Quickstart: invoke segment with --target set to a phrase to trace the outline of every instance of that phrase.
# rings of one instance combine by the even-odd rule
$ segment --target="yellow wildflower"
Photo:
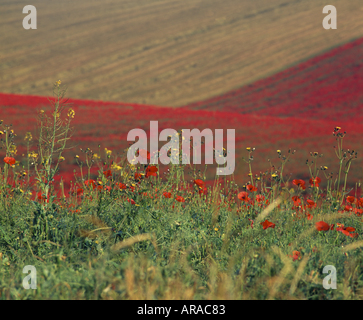
[[[27,132],[24,139],[25,141],[29,141],[29,143],[32,139],[32,134],[29,132]]]
[[[67,115],[69,118],[74,118],[75,114],[75,111],[71,108],[70,108]]]

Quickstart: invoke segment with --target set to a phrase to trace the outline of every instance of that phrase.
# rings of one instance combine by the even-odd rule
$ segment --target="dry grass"
[[[361,0],[333,0],[328,3],[336,6],[338,13],[338,30],[325,30],[322,26],[323,15],[322,10],[327,3],[322,0],[242,0],[124,0],[32,1],[38,12],[38,30],[26,30],[22,29],[22,8],[30,3],[25,1],[3,0],[0,4],[0,86],[2,92],[41,95],[49,95],[49,86],[58,78],[69,86],[69,97],[143,103],[170,106],[178,106],[215,96],[276,72],[311,56],[363,35],[363,5]]]

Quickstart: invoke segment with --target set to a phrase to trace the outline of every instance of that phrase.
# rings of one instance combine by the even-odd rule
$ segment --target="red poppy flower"
[[[11,166],[15,164],[16,160],[12,157],[6,157],[2,160],[4,160],[4,162]]]
[[[131,203],[133,205],[135,205],[136,204],[134,200],[132,199],[127,198],[127,201]]]
[[[319,187],[320,182],[321,184],[321,178],[319,177],[315,177],[317,178],[311,178],[310,177],[309,182],[312,187]]]
[[[120,189],[125,189],[128,187],[123,183],[119,183],[118,185]]]
[[[166,190],[163,194],[164,197],[167,198],[171,198],[172,195],[171,192],[166,192]]]
[[[78,188],[76,192],[77,194],[77,196],[79,196],[83,195],[83,189],[82,188]]]
[[[146,170],[146,175],[145,175],[147,179],[150,176],[157,176],[158,168],[155,166],[148,166]]]
[[[140,149],[138,153],[139,156],[141,156],[141,158],[148,160],[150,160],[150,152],[146,150],[142,149]]]
[[[247,184],[247,188],[246,186],[247,190],[249,190],[250,192],[254,192],[257,191],[257,188],[250,184],[248,186]]]
[[[202,194],[206,195],[207,193],[207,188],[205,187],[202,189],[201,189],[198,191],[199,195],[204,195]]]
[[[41,193],[43,192],[38,192],[37,195],[37,199],[40,200],[45,200],[45,196]]]
[[[205,183],[204,181],[200,179],[196,179],[195,181],[194,179],[194,184],[195,184],[200,188],[204,188],[205,184]]]
[[[107,178],[111,176],[112,176],[112,171],[110,170],[105,170],[107,171],[103,171],[104,176]]]
[[[347,196],[346,200],[348,200],[346,201],[353,204],[355,200],[355,197],[353,196]]]
[[[301,201],[299,197],[297,196],[293,196],[292,199],[294,203],[295,208],[296,207],[300,205],[301,203]]]
[[[301,259],[301,253],[298,251],[293,251],[293,256],[292,254],[293,261],[295,261],[299,259]]]
[[[248,193],[244,191],[240,192],[238,195],[238,199],[245,202],[247,202],[251,199],[248,197]]]
[[[313,219],[313,215],[309,214],[307,214],[307,220],[312,220]]]
[[[265,230],[268,228],[275,228],[275,224],[271,222],[270,222],[267,220],[266,219],[263,223],[259,223],[263,226],[264,231]]]
[[[306,201],[308,202],[308,206],[307,207],[311,209],[312,208],[316,207],[316,203],[312,200],[308,199]]]
[[[178,202],[185,202],[185,199],[181,196],[177,196],[176,199]]]
[[[89,187],[91,185],[93,189],[96,187],[95,182],[93,179],[88,179],[90,180],[87,180],[84,182],[87,187]]]
[[[291,182],[294,182],[292,183],[299,187],[302,187],[300,188],[304,190],[306,189],[305,182],[305,181],[301,179],[295,179]]]
[[[323,221],[320,221],[316,223],[316,229],[319,231],[324,231],[333,230],[334,224],[330,225]]]
[[[254,221],[250,219],[247,220],[251,221],[251,227],[253,230]]]
[[[142,177],[143,176],[139,173],[135,173],[134,175],[134,179],[136,180],[140,180]]]
[[[261,195],[257,195],[256,197],[256,201],[259,202],[260,202],[266,199],[265,198],[265,197]]]

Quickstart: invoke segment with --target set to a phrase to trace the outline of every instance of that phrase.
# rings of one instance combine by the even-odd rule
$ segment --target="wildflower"
[[[146,150],[142,149],[141,148],[138,152],[139,156],[145,160],[150,160],[150,152]]]
[[[32,136],[30,132],[27,132],[25,136],[24,140],[30,142],[32,140]]]
[[[346,202],[353,203],[354,203],[355,199],[355,197],[353,196],[347,196],[346,200],[348,201]]]
[[[96,153],[94,153],[92,157],[92,158],[96,160],[100,159],[100,156]]]
[[[326,231],[333,230],[334,224],[330,225],[323,221],[320,221],[316,223],[316,229],[319,231]]]
[[[196,179],[195,181],[194,179],[194,184],[195,184],[201,189],[203,189],[205,185],[205,182],[204,181],[200,179]]]
[[[270,176],[274,178],[278,176],[276,173],[275,173]]]
[[[247,202],[251,199],[249,198],[248,197],[248,193],[243,191],[238,194],[238,199],[242,201]]]
[[[6,157],[3,159],[5,163],[6,163],[10,166],[13,166],[15,164],[16,160],[12,157]]]
[[[275,228],[275,224],[267,220],[266,220],[262,223],[260,223],[263,227],[264,231],[265,230],[268,228]]]
[[[246,150],[249,151],[252,149],[249,147],[247,147]]]
[[[166,192],[166,190],[163,194],[164,197],[167,198],[171,198],[172,194],[170,192]]]
[[[145,177],[148,178],[150,176],[155,176],[155,177],[157,176],[158,168],[155,166],[148,166],[146,170],[146,174]]]
[[[251,225],[250,225],[253,230],[254,221],[250,219],[247,220],[251,221]]]
[[[250,192],[254,192],[257,191],[257,188],[250,184],[248,186],[247,184],[247,188],[246,186],[247,190],[249,190]]]
[[[313,215],[309,214],[307,214],[307,220],[312,220],[313,219]]]
[[[125,189],[128,187],[123,183],[119,183],[118,185],[121,190]]]
[[[177,196],[176,199],[176,201],[181,202],[185,202],[185,199],[181,196]]]
[[[84,182],[87,187],[92,186],[93,189],[95,189],[96,185],[95,186],[95,181],[92,179],[88,179],[90,180],[87,180]]]
[[[131,203],[133,205],[135,205],[137,203],[132,199],[127,198],[127,201]]]
[[[292,254],[293,261],[300,260],[301,258],[301,253],[298,251],[293,251],[293,256]]]
[[[111,155],[112,153],[112,151],[107,149],[108,148],[105,148],[105,152],[107,156]]]
[[[134,175],[134,179],[138,181],[138,180],[142,179],[142,174],[140,173],[135,173]]]
[[[59,159],[60,161],[64,161],[66,159],[62,156],[60,156]]]
[[[112,176],[112,171],[110,170],[105,170],[107,171],[103,171],[104,176],[107,178],[111,176]]]
[[[57,87],[58,86],[61,84],[61,80],[58,80],[56,83]]]
[[[344,225],[343,225],[340,227],[336,228],[336,231],[340,231],[341,232],[347,236],[349,236],[353,238],[358,237],[358,233],[352,233],[350,232],[354,232],[356,229],[352,227],[344,227]]]
[[[217,226],[216,228],[213,229],[217,232],[218,230]]]
[[[281,152],[281,150],[277,150],[277,153],[280,154]]]
[[[115,163],[114,162],[111,166],[112,169],[116,170],[120,170],[123,168]]]
[[[67,115],[69,118],[74,118],[75,114],[75,111],[71,108],[70,108]]]
[[[293,196],[292,199],[294,203],[295,208],[296,207],[300,205],[301,203],[301,201],[299,197],[297,196]]]
[[[77,194],[77,196],[82,196],[83,194],[83,189],[82,188],[78,188],[76,192]]]
[[[312,200],[308,199],[306,200],[308,203],[308,208],[311,208],[309,209],[316,207],[316,203]]]
[[[294,182],[292,183],[299,187],[301,187],[302,190],[305,190],[306,189],[305,182],[304,180],[300,179],[295,179],[291,182]]]
[[[321,184],[321,178],[319,177],[315,177],[317,178],[311,178],[310,177],[309,182],[311,186],[312,187],[319,187],[320,182]]]

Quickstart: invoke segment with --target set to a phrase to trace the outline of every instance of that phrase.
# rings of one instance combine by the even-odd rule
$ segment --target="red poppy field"
[[[362,179],[362,127],[359,112],[362,108],[362,40],[357,40],[258,83],[222,97],[185,107],[175,108],[108,102],[69,99],[68,105],[60,98],[65,91],[60,80],[54,84],[55,98],[0,94],[2,152],[0,200],[0,299],[43,299],[50,296],[55,299],[307,299],[361,299],[363,294],[362,218],[363,204],[359,183]],[[159,121],[159,132],[164,128],[183,129],[236,129],[236,168],[233,176],[215,178],[216,166],[158,165],[130,163],[126,160],[127,134],[131,129],[140,128],[148,132],[152,120]],[[42,290],[22,290],[22,265],[35,265],[42,278],[37,281]],[[322,271],[325,266],[335,267],[337,279],[327,286]],[[150,160],[150,151],[141,149],[136,156]],[[335,73],[328,73],[333,64]]]

